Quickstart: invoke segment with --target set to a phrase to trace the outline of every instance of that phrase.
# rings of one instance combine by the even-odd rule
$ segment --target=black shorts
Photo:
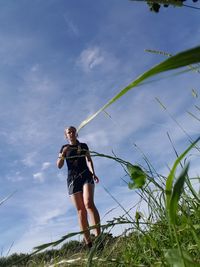
[[[71,195],[75,194],[79,192],[83,192],[83,186],[86,184],[94,184],[94,181],[91,172],[87,171],[81,174],[72,175],[68,175],[68,177],[67,182],[69,195]]]

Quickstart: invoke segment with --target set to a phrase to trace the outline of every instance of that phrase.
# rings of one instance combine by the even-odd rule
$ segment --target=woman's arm
[[[99,178],[97,177],[95,173],[94,168],[93,162],[89,152],[88,150],[86,153],[86,161],[89,169],[93,176],[93,180],[97,183],[99,182]]]
[[[58,158],[56,163],[58,168],[61,169],[63,167],[65,158],[66,158],[67,147],[66,145],[63,149],[62,147],[60,154],[59,152]]]
[[[63,167],[65,158],[63,155],[63,153],[59,153],[58,158],[56,163],[58,168],[61,169]]]

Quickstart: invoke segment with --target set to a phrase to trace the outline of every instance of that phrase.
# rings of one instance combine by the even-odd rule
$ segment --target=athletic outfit
[[[70,145],[68,144],[61,147],[60,154],[66,146],[67,148],[66,157],[66,161],[68,169],[68,173],[67,182],[69,194],[70,195],[80,192],[83,192],[83,186],[88,183],[90,184],[94,184],[94,182],[92,174],[89,169],[87,165],[86,158],[86,154],[89,150],[87,144],[83,143],[81,143],[77,141],[77,145]]]

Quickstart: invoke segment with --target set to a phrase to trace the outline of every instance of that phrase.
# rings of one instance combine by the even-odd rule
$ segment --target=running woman
[[[90,155],[88,147],[86,143],[80,143],[77,138],[78,137],[76,128],[74,126],[70,126],[64,130],[66,139],[68,140],[68,144],[62,146],[57,160],[57,166],[59,169],[63,167],[65,160],[68,168],[68,173],[67,182],[69,194],[72,201],[77,211],[79,223],[81,231],[84,231],[84,240],[89,249],[92,247],[92,242],[89,229],[88,230],[89,225],[87,217],[89,216],[92,225],[96,225],[94,232],[96,238],[100,233],[100,218],[99,213],[94,203],[94,182],[97,183],[99,182],[99,178],[95,174],[93,162]]]

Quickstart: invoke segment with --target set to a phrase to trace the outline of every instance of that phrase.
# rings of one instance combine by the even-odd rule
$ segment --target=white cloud
[[[76,65],[80,67],[85,73],[88,73],[97,68],[102,72],[100,72],[104,77],[105,75],[106,74],[110,75],[109,74],[115,72],[120,66],[120,61],[112,52],[112,51],[107,50],[97,45],[94,46],[90,47],[89,47],[82,51],[79,57],[76,62]],[[103,86],[104,82],[103,80],[100,85]],[[109,78],[110,80],[110,76],[109,75]]]
[[[33,174],[34,179],[39,182],[44,182],[45,179],[44,174],[45,173],[40,172],[36,172],[38,173]]]
[[[93,69],[99,65],[101,65],[103,63],[104,59],[104,55],[100,48],[98,47],[90,47],[81,52],[81,54],[77,62],[77,66],[78,65],[83,68],[84,71],[87,72],[91,71]]]
[[[48,169],[50,167],[51,163],[49,162],[44,162],[42,165],[41,169],[42,171]]]
[[[6,179],[13,182],[19,182],[23,180],[24,180],[24,178],[20,171],[18,171],[13,174],[7,176]]]
[[[28,153],[26,154],[24,159],[22,159],[22,163],[26,166],[31,167],[35,165],[35,159],[37,155],[37,153],[35,152],[30,152],[32,153]]]
[[[37,181],[41,183],[45,181],[45,173],[44,171],[48,169],[51,165],[51,163],[49,162],[43,162],[41,168],[41,170],[40,171],[33,174],[33,178]]]

